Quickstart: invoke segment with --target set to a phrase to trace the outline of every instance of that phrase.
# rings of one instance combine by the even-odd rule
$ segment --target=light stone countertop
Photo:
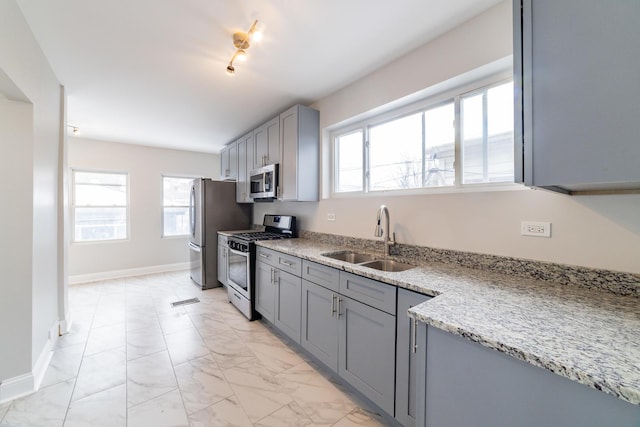
[[[454,265],[420,262],[415,269],[392,273],[375,270],[322,256],[321,254],[349,250],[372,254],[381,259],[380,253],[372,253],[356,248],[346,248],[305,239],[258,241],[258,245],[349,272],[435,297],[409,310],[409,315],[430,326],[461,336],[586,385],[613,395],[636,405],[640,405],[640,298],[620,295],[576,285],[559,285],[539,280],[525,279],[497,273],[459,267]],[[401,261],[417,264],[416,260],[393,258]]]

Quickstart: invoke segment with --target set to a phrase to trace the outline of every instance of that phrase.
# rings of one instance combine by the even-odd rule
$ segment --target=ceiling
[[[204,152],[218,152],[225,144],[295,103],[309,104],[353,82],[500,2],[496,0],[122,0],[97,1],[76,0],[17,0],[20,8],[60,82],[65,86],[68,99],[67,116],[69,125],[78,126],[81,137]],[[236,62],[236,74],[232,77],[224,72],[234,52],[232,33],[247,30],[256,18],[264,35],[262,42],[251,45],[247,63]]]

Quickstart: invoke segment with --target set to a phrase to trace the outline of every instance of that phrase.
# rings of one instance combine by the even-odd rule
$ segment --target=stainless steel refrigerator
[[[243,230],[249,228],[251,224],[251,205],[236,203],[236,190],[234,182],[213,181],[207,178],[199,178],[192,181],[190,200],[190,228],[191,236],[189,244],[191,270],[190,275],[192,280],[203,289],[207,289],[220,286],[217,280],[217,232],[223,230]]]

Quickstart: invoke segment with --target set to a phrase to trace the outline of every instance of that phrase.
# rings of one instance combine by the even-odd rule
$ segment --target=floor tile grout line
[[[74,385],[71,392],[63,420],[62,425],[64,427],[67,421],[67,419],[73,398],[77,385],[78,379],[80,375],[80,372],[85,361],[85,355],[86,351],[93,329],[93,325],[98,307],[103,296],[102,289],[102,283],[99,290],[100,291],[98,301],[94,307],[93,312],[89,326],[87,336],[84,345],[80,361],[74,380]]]

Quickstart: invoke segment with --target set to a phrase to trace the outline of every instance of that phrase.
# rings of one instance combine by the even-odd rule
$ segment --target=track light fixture
[[[227,74],[231,75],[235,75],[235,68],[233,64],[236,59],[240,61],[246,61],[247,57],[246,51],[250,46],[250,42],[255,41],[259,41],[263,38],[261,32],[257,28],[258,20],[255,20],[248,31],[246,33],[242,32],[237,32],[233,34],[233,43],[236,49],[236,51],[232,57],[226,69]]]

